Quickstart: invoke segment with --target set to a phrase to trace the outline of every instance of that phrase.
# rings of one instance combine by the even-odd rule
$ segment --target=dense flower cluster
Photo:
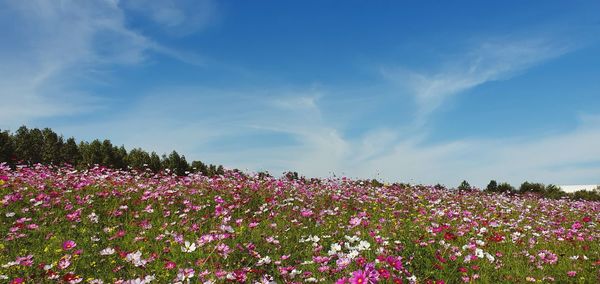
[[[313,283],[391,283],[524,282],[531,281],[592,283],[599,280],[600,256],[600,202],[541,199],[529,196],[512,196],[479,192],[459,192],[434,187],[390,185],[376,186],[344,178],[307,180],[244,175],[234,171],[210,178],[197,174],[179,177],[165,173],[119,171],[102,168],[79,171],[65,167],[59,168],[40,166],[11,168],[0,164],[0,281],[11,283]]]

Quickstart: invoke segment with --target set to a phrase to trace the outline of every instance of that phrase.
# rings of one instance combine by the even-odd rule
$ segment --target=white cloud
[[[465,179],[478,186],[485,186],[490,179],[510,182],[515,186],[526,180],[548,183],[563,184],[598,183],[600,171],[600,150],[597,146],[600,142],[600,126],[589,119],[584,119],[576,129],[567,132],[544,136],[530,137],[514,137],[503,139],[479,139],[457,140],[443,143],[431,144],[421,139],[400,140],[383,155],[353,166],[348,172],[356,176],[378,176],[394,181],[398,179],[429,184],[440,182],[455,187],[461,180]],[[382,138],[390,135],[383,133]]]
[[[316,100],[321,94],[319,90],[247,91],[242,92],[213,89],[176,87],[161,89],[145,94],[128,109],[124,109],[120,115],[85,125],[66,124],[55,128],[69,136],[74,135],[83,139],[110,137],[116,144],[124,144],[128,147],[138,147],[163,153],[176,149],[191,159],[201,159],[242,168],[283,168],[292,169],[291,160],[309,158],[304,154],[293,159],[286,158],[283,153],[290,151],[298,153],[303,151],[290,150],[301,146],[304,152],[315,151],[322,155],[337,154],[343,143],[335,129],[324,126]],[[270,133],[289,136],[299,142],[294,145],[285,145],[273,150],[272,154],[255,160],[245,159],[239,155],[229,156],[230,153],[215,153],[209,149],[216,144],[233,141],[244,146],[244,141],[258,132]],[[254,153],[243,153],[253,156],[262,149],[248,148]],[[279,164],[280,159],[285,160],[285,164]],[[324,168],[328,163],[322,163]]]
[[[417,105],[417,124],[423,124],[432,113],[439,108],[451,97],[487,82],[506,79],[528,68],[569,52],[571,48],[565,44],[542,39],[514,39],[506,38],[499,40],[490,40],[482,42],[465,54],[449,56],[447,62],[441,62],[441,69],[437,72],[422,73],[401,68],[390,68],[382,70],[383,75],[392,82],[406,89],[414,98]]]
[[[183,0],[161,1],[126,0],[121,3],[126,8],[140,13],[159,25],[159,27],[170,34],[179,36],[186,35],[203,30],[212,24],[217,20],[218,14],[217,3],[213,0]]]
[[[8,1],[0,3],[0,21],[3,43],[0,47],[0,100],[0,128],[29,123],[34,119],[80,114],[101,108],[104,101],[100,95],[82,91],[77,87],[83,83],[96,83],[102,79],[114,64],[125,65],[139,64],[145,62],[148,51],[158,52],[186,62],[195,63],[199,61],[195,56],[176,51],[163,46],[127,26],[126,16],[117,1],[100,0],[94,1]]]
[[[600,141],[600,128],[597,116],[583,116],[576,130],[551,135],[532,137],[511,137],[504,139],[462,139],[440,143],[430,143],[425,135],[405,135],[400,131],[392,129],[378,129],[350,138],[322,116],[323,109],[316,97],[326,98],[328,94],[318,90],[272,91],[247,91],[243,92],[196,88],[159,89],[145,97],[122,115],[93,124],[56,126],[57,131],[87,139],[109,137],[114,143],[166,153],[174,149],[185,155],[190,160],[196,159],[251,171],[266,170],[276,174],[293,169],[304,175],[326,177],[333,174],[364,178],[379,178],[384,180],[431,184],[440,182],[455,187],[463,178],[475,185],[484,186],[491,179],[510,182],[516,186],[525,180],[559,184],[580,183],[597,183],[600,170],[600,151],[597,146]],[[280,144],[264,146],[260,143],[267,143],[271,134],[288,136],[292,140]],[[220,144],[237,145],[226,149],[218,149]]]

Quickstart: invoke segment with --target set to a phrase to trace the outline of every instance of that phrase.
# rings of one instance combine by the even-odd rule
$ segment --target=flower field
[[[379,187],[347,179],[293,180],[244,175],[234,172],[210,178],[200,175],[177,176],[147,172],[129,172],[98,168],[85,171],[41,166],[12,169],[0,165],[0,283],[371,283],[524,283],[528,282],[595,283],[600,282],[600,202],[543,199],[532,196],[512,196],[479,192],[460,192],[423,186],[384,185]]]

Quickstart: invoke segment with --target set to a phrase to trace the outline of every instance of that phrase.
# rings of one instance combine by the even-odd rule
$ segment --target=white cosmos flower
[[[197,248],[195,243],[190,243],[189,241],[185,241],[184,246],[181,247],[181,250],[184,252],[190,253],[195,251],[196,249]]]
[[[328,250],[328,255],[332,255],[337,254],[340,250],[341,252],[342,247],[338,243],[334,243],[332,244],[331,245],[329,252]]]
[[[268,256],[266,256],[262,258],[257,262],[258,267],[259,266],[260,266],[264,264],[268,264],[271,263],[271,258]]]
[[[137,267],[144,266],[147,262],[147,260],[142,259],[142,254],[139,250],[135,252],[127,254],[125,260],[132,263],[133,265]]]
[[[369,250],[371,245],[370,244],[369,242],[362,240],[364,241],[360,241],[357,247],[357,249],[361,251],[368,250]]]
[[[359,241],[361,239],[357,236],[345,236],[346,239],[351,243]]]
[[[302,273],[302,271],[300,270],[293,269],[289,274],[291,278],[293,278],[298,275]]]
[[[349,259],[353,259],[356,258],[359,254],[360,253],[356,250],[354,250],[350,251],[347,255],[347,256]]]
[[[106,248],[101,251],[100,250],[100,255],[111,255],[115,253],[115,250],[113,248],[109,247]]]
[[[483,258],[484,257],[484,253],[482,249],[477,248],[475,251],[475,255],[479,258]]]

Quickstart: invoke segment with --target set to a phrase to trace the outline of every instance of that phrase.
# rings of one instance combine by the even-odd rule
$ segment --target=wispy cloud
[[[545,39],[520,39],[505,38],[501,39],[482,41],[466,52],[458,55],[449,55],[446,61],[440,62],[438,72],[419,72],[403,68],[386,68],[382,70],[384,77],[406,90],[413,96],[417,106],[417,116],[416,121],[418,125],[425,123],[428,117],[445,103],[450,98],[487,82],[507,79],[531,67],[562,55],[572,50],[572,46],[563,43]]]
[[[484,187],[490,179],[512,182],[516,186],[525,180],[561,184],[589,182],[590,183],[599,183],[598,175],[600,171],[600,151],[595,146],[600,140],[600,126],[582,120],[580,124],[575,130],[545,136],[529,137],[511,137],[503,139],[462,139],[435,144],[427,143],[420,139],[407,139],[396,142],[385,155],[364,161],[347,172],[358,176],[367,174],[384,178],[393,181],[398,179],[429,184],[440,182],[454,187],[463,179],[467,179],[473,184]]]
[[[213,0],[188,0],[158,1],[126,0],[121,2],[122,6],[126,9],[132,10],[149,19],[158,25],[160,29],[165,31],[171,35],[180,36],[188,35],[195,32],[201,31],[217,21],[219,14],[217,7],[217,3]]]
[[[102,1],[3,1],[0,5],[0,23],[3,27],[2,36],[4,44],[0,48],[0,100],[0,127],[7,127],[30,122],[32,119],[65,115],[75,115],[98,109],[104,101],[102,95],[80,90],[77,86],[82,82],[98,76],[115,65],[136,65],[145,62],[149,52],[161,53],[186,62],[197,63],[202,60],[193,55],[179,52],[164,46],[128,26],[125,13],[117,1]]]
[[[190,160],[196,159],[251,171],[268,170],[277,175],[287,170],[294,170],[305,175],[326,177],[333,174],[364,178],[377,178],[389,181],[401,181],[432,184],[439,182],[455,187],[464,178],[475,185],[484,186],[491,179],[518,184],[526,180],[560,184],[573,183],[597,183],[600,170],[600,151],[596,145],[600,139],[600,129],[597,115],[582,116],[578,126],[574,130],[548,135],[486,139],[459,139],[434,143],[423,133],[406,134],[396,129],[379,128],[349,137],[337,124],[322,114],[328,111],[321,102],[333,95],[319,89],[290,89],[232,90],[176,87],[159,89],[146,94],[120,115],[84,124],[66,124],[54,128],[67,135],[76,135],[83,139],[110,137],[113,142],[128,147],[141,147],[163,153],[176,149]],[[276,137],[286,137],[282,143],[270,143]],[[219,145],[230,145],[226,149]]]

